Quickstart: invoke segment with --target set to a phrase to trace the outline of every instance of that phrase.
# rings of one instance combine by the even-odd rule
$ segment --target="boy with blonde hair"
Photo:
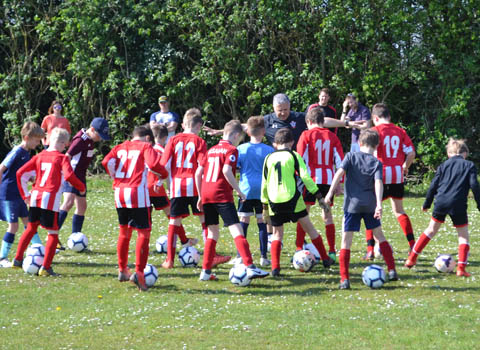
[[[19,192],[16,177],[16,173],[18,169],[30,160],[30,151],[37,147],[45,136],[45,133],[41,127],[34,122],[29,121],[24,124],[21,131],[22,141],[20,145],[14,147],[7,155],[0,165],[0,220],[8,222],[8,227],[1,244],[0,255],[0,267],[10,267],[11,265],[8,259],[9,252],[14,241],[15,235],[18,230],[18,218],[21,219],[25,227],[28,225],[28,209]],[[42,243],[37,233],[32,238],[32,243]]]
[[[41,276],[57,276],[51,266],[58,242],[58,215],[61,198],[61,188],[63,179],[69,182],[83,195],[85,191],[85,185],[74,173],[67,156],[62,154],[68,143],[70,135],[66,129],[54,128],[50,135],[50,147],[35,156],[17,171],[17,182],[20,193],[24,201],[30,205],[28,225],[19,241],[15,258],[12,267],[21,269],[24,253],[39,225],[46,229],[48,233],[43,264],[38,273]],[[30,193],[27,186],[28,180],[35,175],[35,182]]]
[[[199,210],[203,208],[205,215],[205,223],[208,229],[208,234],[205,244],[203,263],[200,281],[218,280],[211,270],[213,266],[217,243],[219,238],[219,215],[223,218],[224,224],[229,230],[234,240],[237,249],[247,270],[247,275],[249,279],[268,277],[268,273],[254,266],[248,242],[242,230],[234,203],[233,194],[233,189],[237,192],[241,200],[245,200],[246,196],[241,191],[235,177],[235,173],[238,154],[236,147],[243,136],[242,124],[237,120],[232,120],[225,124],[222,140],[215,146],[209,149],[205,159],[196,172],[196,182],[199,194],[198,205]]]
[[[480,211],[480,189],[477,178],[477,170],[473,162],[466,160],[469,150],[464,140],[460,140],[451,138],[446,147],[448,159],[438,167],[434,178],[427,193],[425,201],[421,209],[426,212],[430,207],[435,197],[435,203],[431,219],[429,225],[416,242],[404,265],[408,268],[412,268],[416,263],[418,256],[429,242],[436,234],[441,226],[444,222],[447,214],[449,215],[458,234],[459,240],[458,253],[457,276],[462,276],[469,277],[470,275],[465,269],[467,264],[469,249],[469,240],[467,206],[467,200],[469,191],[471,188],[478,208]]]

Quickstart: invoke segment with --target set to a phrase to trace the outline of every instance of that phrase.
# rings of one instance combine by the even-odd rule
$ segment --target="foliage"
[[[364,0],[298,1],[246,0],[241,2],[230,0],[166,0],[161,2],[142,0],[69,0],[61,1],[31,0],[4,0],[2,4],[0,38],[0,112],[7,143],[12,142],[24,120],[33,119],[40,122],[51,100],[60,96],[66,103],[65,111],[74,130],[86,125],[95,115],[109,118],[116,143],[123,141],[135,124],[147,121],[150,114],[157,109],[156,100],[161,93],[171,96],[173,110],[181,114],[191,106],[202,107],[210,126],[220,127],[231,118],[246,120],[248,116],[270,112],[272,95],[284,91],[291,97],[293,109],[302,110],[315,101],[320,88],[327,86],[331,88],[331,103],[340,110],[346,92],[355,92],[368,107],[380,101],[389,103],[394,120],[405,126],[418,148],[422,164],[418,171],[434,169],[444,157],[443,144],[447,136],[467,137],[474,160],[478,160],[479,140],[475,114],[480,110],[480,34],[479,3],[473,0],[427,1],[388,0],[380,2]]]

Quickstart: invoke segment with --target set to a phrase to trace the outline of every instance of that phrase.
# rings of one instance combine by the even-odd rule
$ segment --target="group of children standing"
[[[336,263],[335,228],[331,211],[334,196],[345,181],[343,231],[339,257],[341,289],[350,289],[349,264],[353,232],[359,231],[362,218],[367,230],[367,242],[377,241],[387,266],[389,279],[393,281],[398,279],[393,252],[381,229],[382,201],[391,197],[392,208],[412,250],[404,266],[410,268],[415,265],[417,257],[449,214],[459,234],[459,260],[457,276],[470,276],[465,270],[469,248],[467,208],[466,204],[469,188],[473,190],[476,202],[480,206],[480,192],[473,163],[465,160],[469,150],[462,140],[451,140],[447,147],[449,160],[440,166],[429,190],[423,208],[428,209],[436,196],[431,224],[416,243],[409,218],[403,209],[404,177],[415,157],[414,145],[403,129],[392,124],[386,104],[377,104],[371,109],[375,128],[362,131],[359,139],[360,151],[344,155],[340,141],[334,133],[323,127],[325,114],[321,108],[312,108],[306,115],[307,130],[300,136],[296,153],[292,148],[295,140],[290,129],[281,129],[276,132],[273,148],[262,143],[265,132],[263,117],[250,117],[245,127],[251,141],[236,147],[243,138],[245,126],[235,119],[225,124],[221,141],[207,151],[206,142],[198,136],[204,124],[199,109],[188,109],[183,120],[183,132],[170,138],[165,146],[169,130],[160,125],[135,127],[132,139],[114,147],[101,162],[113,180],[114,197],[119,223],[118,249],[119,281],[132,281],[141,290],[148,290],[143,272],[148,259],[152,209],[164,210],[169,219],[167,249],[167,258],[161,266],[168,269],[174,266],[176,236],[185,245],[196,245],[199,239],[187,237],[181,221],[191,213],[198,216],[202,225],[205,245],[200,281],[217,280],[212,270],[217,265],[229,261],[231,257],[217,254],[216,247],[219,236],[219,215],[235,241],[238,258],[246,267],[248,278],[264,278],[269,274],[255,265],[246,236],[251,216],[256,215],[261,253],[260,266],[271,266],[272,277],[280,276],[280,257],[285,222],[297,222],[297,249],[302,249],[306,232],[318,250],[324,268]],[[0,166],[3,180],[0,189],[1,219],[9,222],[8,231],[2,242],[0,264],[8,266],[7,256],[21,217],[26,228],[19,242],[12,267],[21,267],[24,252],[41,224],[48,232],[45,259],[39,275],[55,275],[51,266],[58,240],[58,231],[73,203],[86,210],[85,173],[92,156],[93,142],[109,138],[107,120],[96,118],[89,129],[79,132],[66,155],[62,154],[70,136],[64,129],[56,128],[51,132],[49,148],[28,161],[29,151],[34,149],[45,135],[42,129],[30,121],[22,130],[23,143],[13,149]],[[322,239],[309,218],[308,211],[317,200],[322,210],[328,247],[328,253]],[[128,270],[128,250],[133,231],[137,232],[135,273]],[[62,178],[68,182],[64,203],[60,211]],[[271,261],[267,257],[268,234],[272,234]],[[37,177],[30,194],[27,182],[33,176]],[[233,190],[239,195],[238,209],[234,203]],[[169,184],[169,196],[162,183],[166,180]],[[84,219],[74,219],[80,229]],[[240,173],[240,182],[235,175],[238,168]],[[30,206],[28,212],[23,200]],[[367,259],[372,255],[369,247]]]

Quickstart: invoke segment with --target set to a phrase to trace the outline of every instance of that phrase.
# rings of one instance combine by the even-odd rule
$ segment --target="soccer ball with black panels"
[[[193,247],[189,246],[185,246],[187,247],[182,248],[178,254],[179,260],[182,266],[185,267],[196,267],[200,259],[200,255],[197,249]]]
[[[156,250],[158,253],[162,254],[166,254],[167,252],[167,246],[168,236],[166,235],[162,235],[157,239],[155,244]],[[177,238],[175,235],[174,247],[176,247]]]
[[[373,265],[368,266],[363,270],[362,275],[362,280],[364,284],[373,289],[381,288],[386,281],[386,275],[384,270],[381,266],[373,264]]]
[[[247,269],[245,265],[243,264],[238,264],[231,268],[231,269],[229,273],[229,279],[232,284],[243,287],[243,286],[247,286],[251,283],[251,279],[248,278]]]
[[[26,256],[26,257],[23,261],[22,267],[25,272],[29,274],[37,275],[39,270],[42,265],[44,261],[44,257],[40,255],[29,255],[31,256]]]
[[[85,250],[88,246],[88,239],[84,234],[80,232],[75,232],[77,233],[72,233],[69,237],[67,242],[67,246],[72,250],[76,252],[81,252]]]
[[[145,266],[144,273],[145,282],[148,287],[152,287],[156,282],[158,278],[158,271],[155,266],[151,264],[148,264]]]
[[[44,257],[45,253],[45,248],[42,244],[36,243],[34,244],[33,244],[28,248],[26,252],[26,256],[33,256],[38,255]]]

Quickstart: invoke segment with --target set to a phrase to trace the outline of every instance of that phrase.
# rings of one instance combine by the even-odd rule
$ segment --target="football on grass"
[[[27,249],[26,254],[26,256],[33,256],[38,255],[43,257],[45,254],[45,249],[43,245],[38,243],[34,244],[33,244]]]
[[[373,264],[374,265],[367,266],[364,270],[362,274],[362,279],[364,283],[364,284],[373,289],[376,289],[382,287],[386,280],[386,275],[384,270],[381,266]]]
[[[72,233],[68,239],[67,244],[68,248],[76,252],[81,252],[85,250],[87,248],[88,244],[88,239],[84,234],[80,232],[75,232],[77,233]]]
[[[156,245],[155,243],[156,250],[158,253],[165,254],[167,253],[167,244],[168,236],[166,235],[161,235],[156,241]],[[176,247],[177,238],[175,235],[174,247]]]
[[[144,270],[144,274],[145,282],[148,287],[152,287],[154,285],[158,278],[158,272],[155,266],[151,264],[147,264]]]
[[[293,261],[292,262],[295,269],[300,271],[303,272],[307,272],[311,270],[314,264],[315,260],[315,258],[311,252],[307,250],[300,250],[295,253],[293,257]]]
[[[456,262],[451,255],[445,254],[440,254],[436,259],[434,265],[437,271],[443,273],[449,273],[453,272],[456,266]]]
[[[248,279],[246,266],[243,264],[238,264],[231,268],[231,269],[229,273],[229,279],[232,284],[239,286],[247,286],[250,284],[251,280],[252,279]]]
[[[181,263],[183,267],[196,267],[200,259],[200,255],[197,249],[188,245],[180,250],[179,254],[178,254],[180,262]]]
[[[35,275],[39,273],[38,272],[43,263],[44,259],[44,257],[39,255],[34,255],[32,256],[27,256],[23,261],[22,267],[23,269],[26,273]]]

